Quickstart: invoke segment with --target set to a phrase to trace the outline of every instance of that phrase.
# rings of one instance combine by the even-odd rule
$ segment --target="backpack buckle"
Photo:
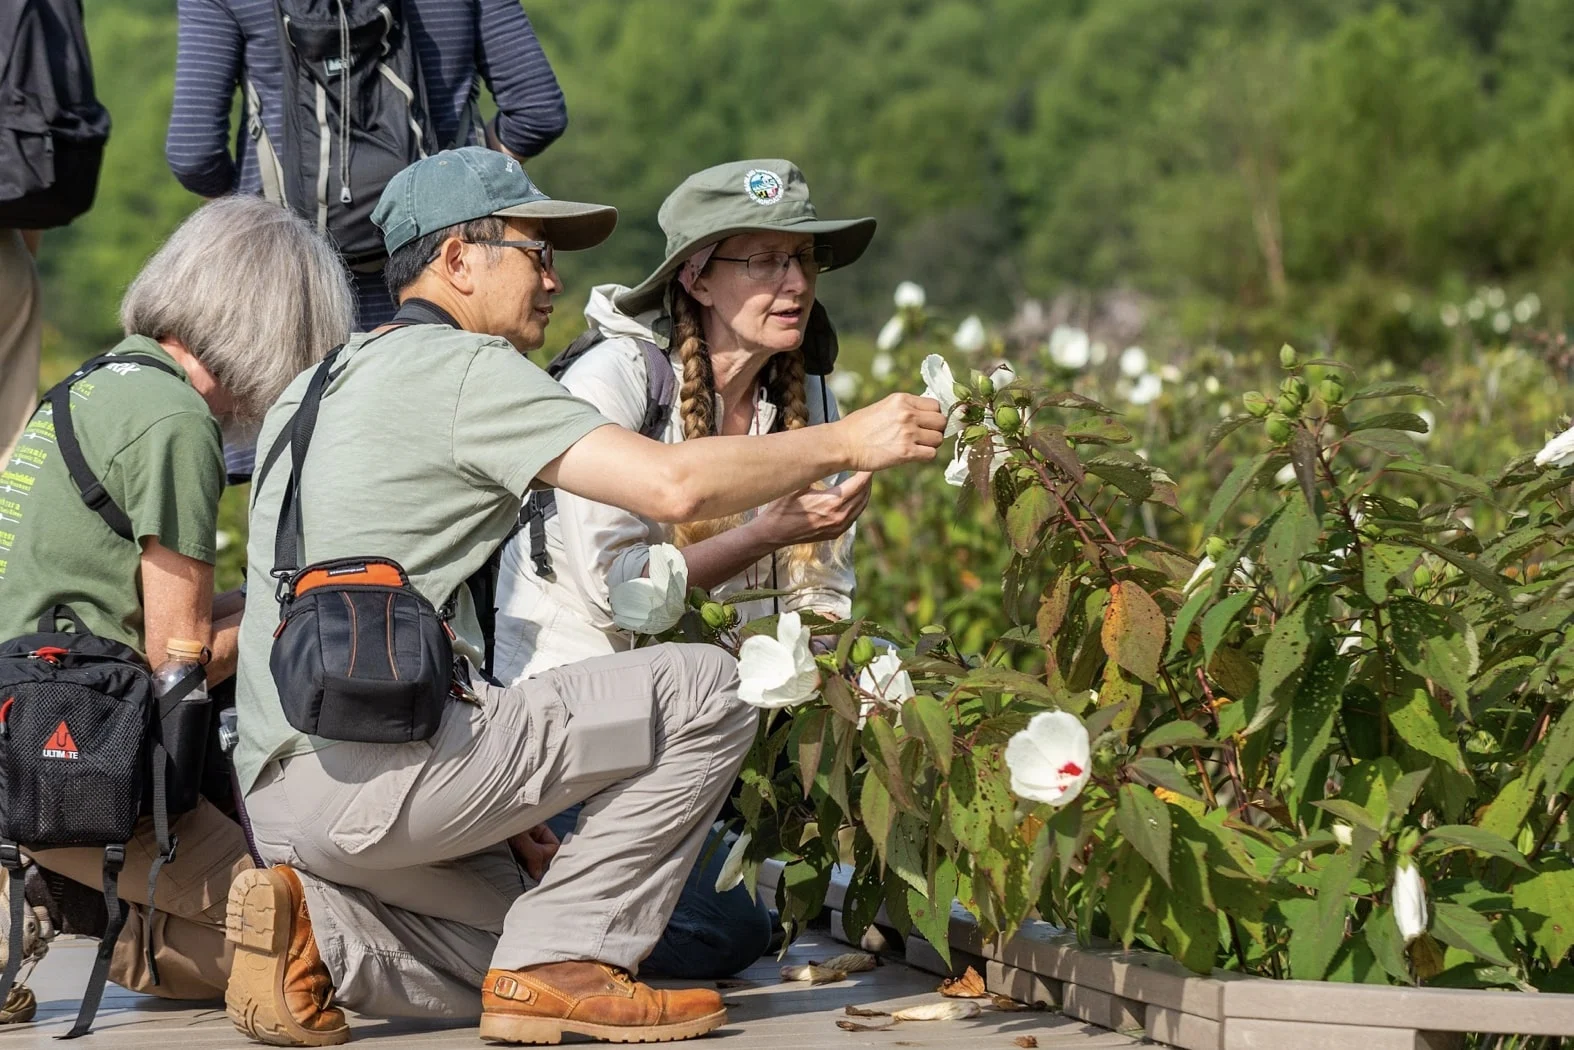
[[[96,481],[82,492],[80,497],[88,507],[96,512],[105,506],[113,503],[111,498],[100,482]]]
[[[0,866],[11,871],[16,871],[22,869],[23,863],[19,848],[15,843],[6,842],[0,844]]]

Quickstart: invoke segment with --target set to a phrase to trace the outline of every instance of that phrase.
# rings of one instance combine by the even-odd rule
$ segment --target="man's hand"
[[[547,825],[542,824],[509,839],[508,843],[518,861],[524,865],[529,876],[538,883],[542,880],[560,845],[560,841]]]
[[[842,535],[851,527],[868,504],[872,474],[858,472],[838,485],[830,487],[811,486],[767,505],[756,520],[759,528],[774,548],[830,539]]]
[[[936,450],[942,442],[946,421],[935,399],[897,392],[830,425],[842,429],[854,469],[865,471],[876,471],[908,463],[933,461]]]

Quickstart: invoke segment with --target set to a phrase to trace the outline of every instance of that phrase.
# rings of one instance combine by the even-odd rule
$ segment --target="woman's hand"
[[[521,834],[511,837],[508,842],[517,860],[524,865],[529,876],[539,884],[560,846],[560,840],[544,823]]]
[[[868,504],[872,478],[871,473],[863,472],[852,475],[838,485],[831,487],[809,487],[766,505],[755,519],[760,533],[774,549],[801,543],[815,542],[840,536],[850,528]]]
[[[848,463],[852,469],[866,471],[881,470],[907,463],[932,461],[943,438],[946,419],[935,399],[897,392],[828,426],[838,427],[844,437]]]

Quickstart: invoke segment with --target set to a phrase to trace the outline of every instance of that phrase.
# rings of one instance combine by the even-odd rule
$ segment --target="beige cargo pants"
[[[0,228],[0,470],[9,464],[13,447],[37,405],[41,335],[41,314],[38,277],[32,256],[17,229]]]
[[[158,850],[150,819],[143,819],[136,836],[127,844],[125,865],[119,880],[119,895],[129,906],[129,914],[115,948],[108,979],[130,990],[169,999],[204,1000],[223,998],[231,963],[231,948],[224,935],[226,904],[230,883],[236,874],[252,867],[241,827],[203,799],[196,809],[175,820],[172,830],[180,838],[176,856],[159,871],[157,910],[148,909],[147,875]],[[39,866],[96,890],[102,886],[103,850],[96,848],[67,848],[29,852]],[[151,935],[160,982],[155,985],[146,963],[146,946]]]
[[[754,739],[758,714],[737,699],[736,661],[716,646],[667,644],[554,668],[513,688],[481,687],[477,704],[451,703],[431,741],[399,745],[342,743],[270,765],[246,799],[254,840],[264,861],[294,866],[301,874],[315,937],[343,1005],[365,1015],[470,1018],[480,1015],[479,989],[488,967],[515,968],[554,961],[597,960],[635,971],[662,934],[689,871]],[[582,800],[582,815],[540,884],[532,889],[505,841]]]

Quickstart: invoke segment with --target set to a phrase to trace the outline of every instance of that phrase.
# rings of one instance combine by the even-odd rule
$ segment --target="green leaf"
[[[1351,433],[1374,429],[1389,429],[1421,434],[1429,433],[1429,428],[1424,418],[1414,413],[1404,412],[1390,412],[1367,417],[1347,423],[1346,430]]]
[[[1417,447],[1414,439],[1408,434],[1398,430],[1382,429],[1371,429],[1348,435],[1344,440],[1344,444],[1365,447],[1389,456],[1404,456],[1414,453]]]
[[[824,709],[816,708],[805,713],[800,719],[801,725],[798,741],[798,768],[804,798],[808,798],[820,767],[827,714]]]
[[[1152,756],[1144,756],[1134,760],[1126,767],[1149,784],[1169,790],[1186,797],[1201,801],[1201,797],[1198,791],[1187,779],[1180,769],[1170,760]]]
[[[1210,503],[1208,514],[1202,531],[1206,536],[1215,533],[1224,517],[1239,499],[1268,458],[1268,453],[1261,453],[1251,459],[1240,462],[1230,472],[1215,493]]]
[[[1305,426],[1299,426],[1293,432],[1290,449],[1291,461],[1302,492],[1308,505],[1315,507],[1318,499],[1317,484],[1317,467],[1320,461],[1320,450],[1317,440]]]
[[[1205,661],[1211,661],[1214,652],[1241,611],[1251,604],[1256,593],[1247,589],[1231,594],[1211,608],[1203,618],[1201,632]]]
[[[1510,600],[1511,592],[1510,582],[1482,561],[1449,547],[1439,545],[1423,540],[1415,540],[1417,545],[1450,563],[1474,581],[1505,602]]]
[[[1109,604],[1106,609],[1102,632],[1102,642],[1105,651],[1114,662],[1150,684],[1157,684],[1159,664],[1165,640],[1166,624],[1163,614],[1148,593],[1130,581],[1112,583]]]
[[[848,723],[856,725],[860,716],[860,702],[855,698],[847,681],[839,675],[824,677],[822,689],[822,697],[834,713]]]
[[[1515,907],[1535,916],[1540,922],[1526,922],[1528,932],[1535,944],[1543,950],[1552,966],[1558,966],[1574,945],[1574,870],[1548,870],[1515,885],[1512,896]]]
[[[1400,382],[1380,382],[1362,387],[1347,397],[1347,403],[1371,399],[1407,396],[1416,396],[1438,401],[1436,397],[1422,387]]]
[[[887,861],[889,869],[909,886],[921,894],[927,894],[930,888],[925,861],[927,841],[927,825],[917,818],[905,813],[897,813],[894,819],[887,850]]]
[[[1383,906],[1370,915],[1363,927],[1368,944],[1379,966],[1395,980],[1404,983],[1410,983],[1411,977],[1404,949],[1404,943],[1391,907]]]
[[[902,721],[909,735],[923,740],[929,751],[937,768],[944,774],[950,774],[953,754],[953,728],[944,705],[932,696],[925,694],[917,694],[902,705]]]
[[[1167,807],[1149,789],[1128,783],[1120,787],[1117,808],[1117,826],[1126,839],[1148,862],[1166,884],[1170,883],[1170,856],[1171,822]]]
[[[1316,876],[1315,920],[1298,929],[1290,940],[1289,957],[1291,976],[1298,980],[1322,980],[1344,939],[1346,912],[1349,906],[1351,884],[1367,852],[1376,840],[1378,834],[1371,829],[1357,826],[1352,833],[1352,847],[1330,857]]]
[[[1211,971],[1219,949],[1219,925],[1209,891],[1205,842],[1186,837],[1184,822],[1172,841],[1170,854],[1173,882],[1168,891],[1161,891],[1165,909],[1160,923],[1164,934],[1163,943],[1179,962],[1195,972],[1204,973]]]
[[[1432,767],[1428,767],[1406,773],[1391,782],[1387,788],[1388,814],[1401,818],[1405,817],[1420,791],[1422,786],[1432,773]]]
[[[1052,513],[1050,494],[1038,484],[1032,484],[1023,490],[1012,504],[1006,515],[1006,529],[1015,549],[1022,554],[1030,554],[1042,536],[1042,530]]]
[[[1123,425],[1111,417],[1085,417],[1070,424],[1066,430],[1066,436],[1082,443],[1099,444],[1124,444],[1130,442],[1132,438],[1131,432]]]
[[[1540,767],[1545,785],[1549,792],[1557,789],[1564,771],[1574,759],[1574,704],[1565,709],[1554,728],[1547,735]]]
[[[1180,746],[1190,743],[1209,745],[1217,742],[1209,740],[1204,729],[1192,722],[1184,720],[1169,722],[1149,731],[1143,738],[1140,746],[1145,749]]]
[[[1439,901],[1433,903],[1433,915],[1429,930],[1435,938],[1443,943],[1504,966],[1513,965],[1497,942],[1490,922],[1485,916],[1470,908],[1453,902]]]
[[[1411,676],[1402,676],[1393,694],[1384,698],[1384,706],[1391,724],[1400,737],[1413,748],[1442,760],[1458,771],[1464,772],[1466,768],[1456,737],[1454,725],[1447,713],[1420,680]]]
[[[873,841],[882,868],[886,863],[888,843],[895,814],[890,796],[880,779],[871,772],[865,775],[859,803],[862,821]]]
[[[1249,736],[1278,720],[1279,715],[1289,706],[1292,695],[1286,684],[1299,673],[1314,651],[1314,644],[1326,633],[1328,600],[1326,591],[1316,590],[1309,595],[1276,623],[1264,648],[1257,693],[1257,707],[1245,730]]]
[[[1423,838],[1423,850],[1430,852],[1442,852],[1452,848],[1462,847],[1506,860],[1522,868],[1529,868],[1524,857],[1511,843],[1494,833],[1472,825],[1442,825],[1429,830]]]
[[[1302,556],[1315,550],[1321,527],[1302,493],[1292,493],[1286,497],[1286,508],[1271,528],[1264,550],[1264,558],[1281,593],[1289,595],[1293,579],[1293,574]]]
[[[1135,937],[1139,922],[1145,920],[1144,907],[1152,887],[1152,868],[1133,847],[1126,845],[1121,848],[1112,864],[1108,887],[1105,892],[1104,908],[1110,920],[1112,935],[1128,948]]]
[[[1145,501],[1154,493],[1154,483],[1150,470],[1136,463],[1110,456],[1100,456],[1088,461],[1085,465],[1087,472],[1097,476],[1113,485],[1133,500]]]
[[[1048,461],[1058,467],[1076,483],[1081,484],[1085,478],[1084,469],[1074,450],[1066,443],[1064,428],[1058,427],[1051,427],[1041,431],[1035,431],[1028,439],[1029,444]]]
[[[960,688],[973,692],[994,691],[1012,693],[1020,697],[1044,701],[1056,706],[1066,699],[1065,695],[1051,688],[1033,676],[1009,668],[986,666],[969,671],[956,685]]]
[[[1490,502],[1492,498],[1490,486],[1480,479],[1443,465],[1432,463],[1420,463],[1408,460],[1395,460],[1386,464],[1385,469],[1391,473],[1405,473],[1424,477],[1454,489],[1483,502]]]
[[[1250,423],[1256,418],[1248,414],[1229,416],[1211,429],[1205,444],[1205,453],[1211,453],[1220,443],[1237,430]]]
[[[1171,633],[1171,640],[1165,660],[1172,659],[1180,653],[1184,647],[1189,633],[1195,620],[1204,607],[1212,600],[1212,590],[1204,583],[1199,583],[1176,615]]]
[[[1390,633],[1399,661],[1412,672],[1438,682],[1458,701],[1464,701],[1469,693],[1470,682],[1479,667],[1479,650],[1474,630],[1454,610],[1428,604],[1410,597],[1400,597],[1389,603]]]
[[[948,782],[948,810],[949,826],[960,847],[971,853],[977,853],[988,847],[990,829],[995,817],[989,809],[974,769],[973,755],[961,754],[953,760],[953,773]]]
[[[1388,600],[1387,584],[1389,580],[1409,570],[1418,557],[1414,550],[1392,543],[1380,542],[1364,549],[1362,553],[1363,581],[1364,592],[1373,602],[1382,603]]]
[[[1319,646],[1319,654],[1301,678],[1288,718],[1287,743],[1289,766],[1293,783],[1286,800],[1293,806],[1306,797],[1317,764],[1331,738],[1350,664],[1325,642]]]
[[[1350,800],[1340,798],[1313,801],[1311,804],[1347,821],[1356,827],[1362,827],[1374,831],[1379,830],[1378,824],[1366,808]]]
[[[946,857],[936,866],[933,889],[919,892],[909,888],[907,896],[908,912],[915,928],[939,952],[945,964],[950,965],[950,950],[949,928],[952,905],[958,891],[958,873],[954,862]]]
[[[1531,775],[1522,774],[1512,779],[1502,787],[1479,820],[1479,827],[1505,839],[1516,837],[1535,801],[1537,791]]]
[[[893,799],[901,809],[909,813],[915,813],[919,811],[900,765],[900,748],[891,725],[882,714],[874,713],[867,718],[865,731],[872,739],[876,747],[872,750],[866,746],[865,750],[871,760],[871,771],[881,779]]]

